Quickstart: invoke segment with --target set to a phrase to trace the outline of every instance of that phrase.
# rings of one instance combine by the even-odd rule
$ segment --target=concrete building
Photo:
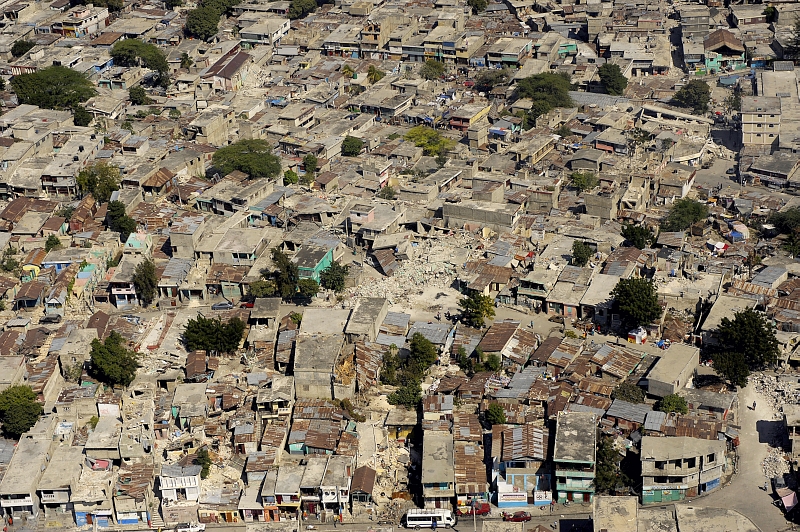
[[[20,519],[23,515],[27,515],[35,519],[39,514],[40,509],[39,482],[48,464],[48,460],[53,447],[52,438],[39,438],[23,437],[17,445],[10,463],[0,483],[0,508],[4,516],[11,516],[16,520]]]
[[[743,146],[770,147],[778,144],[781,124],[781,99],[777,97],[757,96],[758,97],[743,96],[740,114],[742,127],[742,142]]]
[[[424,507],[429,508],[441,508],[450,509],[455,495],[454,441],[452,436],[449,432],[439,431],[425,431],[423,435],[422,466],[422,484]]]
[[[349,343],[354,343],[359,340],[374,342],[378,335],[380,327],[386,317],[388,310],[388,300],[385,298],[360,298],[357,301],[351,313],[346,327],[344,331]]]
[[[648,394],[657,397],[662,397],[673,394],[686,387],[687,383],[691,381],[700,362],[699,349],[688,345],[675,343],[670,347],[669,351],[664,351],[664,356],[660,357],[646,376]]]
[[[595,458],[597,439],[597,419],[596,414],[587,412],[559,412],[557,416],[555,443],[553,458],[556,480],[557,499],[559,503],[566,501],[591,502],[594,496]]]
[[[644,436],[641,441],[642,489],[642,504],[667,503],[697,496],[718,488],[726,461],[726,442],[715,439],[711,440],[686,437],[658,437]]]

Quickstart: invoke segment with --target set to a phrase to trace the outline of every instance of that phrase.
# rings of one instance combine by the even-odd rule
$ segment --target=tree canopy
[[[751,370],[760,369],[775,364],[781,352],[773,324],[762,314],[751,309],[746,309],[735,313],[734,318],[723,317],[716,331],[716,337],[721,347],[720,351],[737,352],[742,353],[745,362]]]
[[[517,83],[516,94],[518,98],[529,98],[533,101],[531,109],[525,115],[527,129],[534,125],[537,118],[558,107],[573,107],[574,103],[569,94],[570,87],[570,78],[568,74],[546,72],[524,78]]]
[[[152,103],[152,100],[148,97],[147,93],[143,87],[139,86],[129,88],[129,99],[133,105],[148,105]]]
[[[629,481],[626,476],[622,473],[620,468],[621,454],[614,449],[612,437],[602,436],[597,439],[596,462],[596,471],[594,480],[594,484],[597,492],[602,493],[610,493],[616,491],[618,486],[627,484]]]
[[[48,235],[45,245],[45,251],[48,252],[55,249],[59,249],[63,247],[59,238],[54,234]]]
[[[158,288],[158,279],[154,262],[150,257],[135,266],[134,274],[132,279],[137,296],[139,300],[144,306],[148,306],[152,303],[156,296]]]
[[[455,141],[443,136],[440,132],[428,127],[420,125],[412,128],[407,132],[404,139],[414,143],[416,147],[422,147],[425,155],[434,156],[447,152],[455,145]]]
[[[86,167],[80,171],[76,179],[79,189],[84,193],[90,193],[98,203],[103,203],[108,202],[113,192],[119,190],[120,172],[117,166],[110,165],[103,161],[98,161]]]
[[[206,42],[217,34],[220,15],[210,8],[201,6],[188,12],[186,19],[186,23],[185,27],[188,33]]]
[[[347,135],[343,141],[341,151],[342,151],[342,155],[351,157],[358,156],[363,148],[363,141],[356,137],[354,137]]]
[[[34,72],[17,75],[12,78],[11,84],[21,104],[35,105],[45,109],[54,109],[61,110],[75,107],[83,103],[96,94],[93,84],[87,77],[76,71],[66,67],[53,65]]]
[[[668,215],[662,223],[661,227],[663,231],[684,231],[690,227],[695,223],[702,220],[708,216],[708,207],[700,202],[691,199],[686,198],[675,201],[672,206]]]
[[[714,352],[711,356],[713,363],[713,367],[716,374],[726,380],[732,385],[738,387],[744,387],[748,384],[750,373],[749,365],[743,352],[737,351],[725,351]]]
[[[309,278],[298,279],[297,288],[297,294],[301,297],[306,299],[310,299],[316,296],[319,291],[320,287],[319,283],[313,279]]]
[[[111,201],[108,206],[107,215],[109,230],[120,233],[120,239],[122,243],[126,242],[130,234],[136,231],[137,225],[136,221],[125,213],[125,205],[119,201]]]
[[[686,400],[682,396],[675,394],[668,394],[655,403],[655,409],[659,411],[669,413],[674,412],[684,414],[688,414],[688,406]]]
[[[593,250],[590,246],[579,240],[574,240],[572,248],[572,264],[576,266],[583,267],[586,265],[593,254]]]
[[[212,159],[213,165],[225,174],[238,170],[253,178],[277,178],[281,173],[281,166],[280,159],[272,153],[272,148],[268,142],[262,139],[243,139],[219,149],[214,153]]]
[[[318,167],[318,159],[313,153],[307,153],[303,158],[303,166],[306,172],[313,175],[317,171]]]
[[[292,0],[287,15],[290,20],[300,19],[305,17],[316,10],[318,6],[316,0]]]
[[[618,64],[606,63],[598,69],[598,72],[601,83],[608,94],[616,96],[622,95],[627,85],[628,81],[622,73]]]
[[[658,298],[655,285],[652,281],[642,278],[631,278],[620,280],[611,293],[615,301],[615,306],[620,314],[625,327],[629,329],[649,324],[661,317],[662,311]]]
[[[490,297],[477,292],[473,292],[468,296],[458,301],[458,305],[462,310],[462,316],[466,323],[473,327],[480,329],[484,327],[486,318],[492,319],[495,315],[495,311],[493,301]]]
[[[506,423],[506,417],[505,412],[501,405],[496,402],[492,402],[487,409],[484,414],[484,420],[491,425],[502,424]]]
[[[248,299],[271,297],[275,295],[277,291],[277,286],[273,281],[261,279],[250,283],[248,287]]]
[[[375,66],[371,64],[368,69],[367,76],[368,81],[372,84],[376,83],[385,77],[386,74]]]
[[[195,455],[194,462],[201,466],[201,479],[206,479],[210,474],[210,468],[213,462],[207,449],[201,448]]]
[[[169,83],[169,67],[166,56],[157,46],[134,38],[117,41],[112,47],[110,54],[116,65],[132,67],[133,66],[142,66],[158,73],[159,81],[162,86],[167,86]]]
[[[628,244],[639,249],[644,249],[654,242],[655,238],[652,232],[647,227],[630,224],[626,224],[623,226],[622,235]]]
[[[204,350],[208,352],[232,353],[238,348],[244,333],[245,325],[237,316],[223,323],[220,318],[207,318],[199,314],[197,317],[189,320],[183,334],[184,341],[188,350]]]
[[[599,181],[595,174],[587,171],[581,172],[573,172],[570,176],[573,187],[583,192],[594,189],[599,183]]]
[[[409,408],[416,408],[421,400],[421,382],[427,369],[436,362],[438,353],[436,347],[420,333],[415,333],[409,344],[409,356],[402,362],[397,355],[395,346],[391,346],[384,356],[384,361],[381,373],[381,381],[385,384],[396,385],[400,387],[388,397],[388,402],[393,405],[399,405]]]
[[[615,400],[617,399],[635,404],[641,404],[645,402],[645,392],[638,386],[629,382],[625,381],[615,387],[612,393],[611,398]]]
[[[37,396],[30,386],[18,385],[5,389],[0,395],[0,416],[5,434],[16,439],[33,427],[39,419],[43,411],[41,406],[37,401]]]
[[[420,69],[419,73],[422,78],[428,80],[440,79],[446,72],[446,67],[444,63],[434,60],[427,60]]]
[[[75,125],[81,127],[85,127],[89,125],[92,121],[94,117],[91,113],[87,111],[85,107],[81,105],[77,105],[73,107],[73,121]]]
[[[17,40],[13,45],[11,49],[11,53],[13,57],[17,58],[22,56],[32,49],[36,44],[36,43],[32,41],[22,40]]]
[[[120,385],[127,386],[134,380],[139,365],[136,354],[125,347],[125,340],[117,331],[113,331],[102,343],[99,339],[94,339],[91,344],[91,362],[92,374],[102,382],[112,386]]]
[[[791,207],[785,211],[775,212],[769,217],[769,223],[773,224],[781,233],[790,234],[799,230],[800,228],[800,208],[796,207]]]
[[[334,261],[320,273],[320,283],[324,288],[338,292],[344,291],[346,278],[349,273],[349,265],[343,265],[338,261]]]
[[[496,86],[508,84],[514,76],[514,70],[507,68],[503,68],[501,69],[495,69],[483,70],[476,76],[475,83],[475,87],[477,91],[488,93]],[[477,0],[481,2],[485,0]]]
[[[388,185],[378,191],[377,196],[379,198],[387,200],[394,200],[396,195],[395,189],[392,186]]]
[[[277,286],[278,292],[281,297],[286,300],[290,300],[296,294],[299,277],[298,267],[287,255],[277,248],[273,248],[271,252],[272,261],[276,269],[270,274]]]
[[[673,99],[682,107],[692,108],[692,114],[705,114],[708,110],[708,105],[711,98],[711,90],[706,82],[698,79],[693,79],[683,86],[679,91],[674,94]]]
[[[473,14],[477,14],[484,11],[488,5],[488,0],[467,0],[467,4],[472,10]]]
[[[800,58],[800,16],[796,15],[795,16],[790,32],[789,38],[783,48],[783,55],[785,59],[796,61]]]

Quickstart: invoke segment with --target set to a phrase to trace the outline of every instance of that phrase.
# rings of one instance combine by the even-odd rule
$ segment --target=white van
[[[449,510],[443,509],[411,509],[406,513],[405,520],[405,524],[406,528],[412,528],[418,530],[422,528],[433,528],[435,523],[436,528],[450,528],[456,525],[457,521],[457,517]]]

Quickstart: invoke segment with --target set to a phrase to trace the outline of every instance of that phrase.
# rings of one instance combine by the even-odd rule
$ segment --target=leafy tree
[[[630,245],[639,249],[644,249],[654,242],[655,239],[653,233],[646,227],[629,224],[625,224],[622,231],[622,235]]]
[[[155,298],[158,287],[158,278],[156,274],[156,270],[154,260],[148,258],[136,266],[132,280],[138,298],[145,306],[149,306]]]
[[[774,364],[777,360],[781,352],[779,344],[775,334],[775,329],[771,322],[763,315],[751,309],[746,309],[735,314],[733,320],[726,317],[722,319],[716,331],[716,336],[723,351],[741,352],[747,365],[753,370]]]
[[[667,217],[662,223],[662,230],[667,231],[684,231],[690,227],[695,223],[702,220],[708,216],[708,209],[706,205],[691,199],[685,198],[674,202]]]
[[[574,187],[583,192],[594,189],[599,183],[598,178],[591,172],[573,172],[570,176],[573,187]]]
[[[390,348],[384,355],[383,360],[383,364],[380,377],[383,384],[392,385],[394,386],[399,384],[400,380],[399,374],[401,367],[401,362],[397,354],[396,345],[394,349]]]
[[[18,385],[7,388],[0,395],[0,419],[3,425],[3,430],[8,436],[17,439],[35,425],[42,413],[42,406],[36,401],[37,396],[30,386]]]
[[[187,350],[202,350],[210,352],[231,353],[238,349],[244,332],[245,325],[239,318],[235,317],[223,323],[220,318],[207,318],[199,314],[196,318],[190,319],[185,328],[183,337]]]
[[[272,280],[265,280],[261,279],[250,283],[248,289],[248,296],[253,299],[258,298],[272,297],[277,293],[277,285]]]
[[[598,438],[596,454],[596,470],[594,482],[595,486],[597,492],[605,493],[614,492],[619,484],[625,485],[628,481],[625,475],[621,472],[620,467],[621,455],[613,448],[613,440],[609,437],[602,436]]]
[[[723,103],[728,112],[735,111],[741,111],[741,106],[742,104],[741,93],[737,90],[730,95],[726,97]]]
[[[201,466],[201,479],[207,479],[210,473],[210,468],[213,463],[209,453],[205,448],[201,448],[195,455],[194,463]]]
[[[460,369],[470,377],[473,373],[473,362],[467,353],[463,345],[458,348],[456,356],[456,361]]]
[[[762,13],[764,15],[767,17],[767,23],[775,21],[777,13],[776,7],[772,6],[767,6]]]
[[[287,15],[290,20],[294,20],[303,18],[317,9],[317,4],[316,0],[292,0]]]
[[[419,74],[423,79],[432,80],[441,78],[446,73],[446,67],[444,63],[434,60],[427,60],[420,69]]]
[[[24,55],[33,48],[36,44],[35,42],[24,40],[18,40],[12,45],[11,52],[12,56],[16,58],[20,57]]]
[[[174,119],[180,118],[181,116],[181,111],[175,108],[171,109],[170,109],[168,114],[169,118]]]
[[[800,59],[800,16],[796,15],[793,24],[788,41],[784,47],[783,57],[786,59],[795,61]]]
[[[316,171],[318,167],[318,160],[316,156],[308,152],[303,158],[303,165],[306,173],[313,175]]]
[[[783,211],[773,213],[769,219],[769,223],[775,225],[779,232],[786,234],[790,234],[800,229],[800,208],[796,207],[792,207]]]
[[[493,69],[485,70],[478,74],[475,81],[475,87],[477,91],[488,93],[497,86],[501,85],[505,85],[509,83],[513,77],[514,71],[509,68],[503,68],[501,69]],[[480,2],[485,2],[485,0],[476,0]]]
[[[73,121],[76,126],[82,127],[86,127],[91,123],[94,118],[92,114],[82,105],[77,105],[73,107]]]
[[[572,247],[572,264],[581,267],[587,266],[586,265],[593,254],[592,248],[588,245],[581,241],[575,240]]]
[[[615,301],[615,305],[620,314],[624,325],[629,329],[649,324],[658,319],[662,313],[654,283],[649,280],[641,278],[620,279],[611,294]]]
[[[358,156],[363,148],[363,141],[357,137],[353,137],[348,135],[345,138],[342,144],[342,155],[347,156],[353,157]]]
[[[613,399],[618,399],[635,404],[642,404],[645,400],[645,393],[640,387],[628,382],[622,382],[614,388],[611,397]]]
[[[184,52],[181,54],[180,67],[180,68],[185,69],[189,69],[194,63],[194,62],[188,54],[189,53]]]
[[[278,292],[283,299],[288,300],[292,298],[295,294],[299,278],[298,268],[296,264],[291,261],[288,256],[277,248],[275,248],[271,251],[273,264],[276,266],[276,270],[271,274],[277,286]]]
[[[479,329],[485,326],[484,320],[494,318],[495,314],[493,301],[490,297],[474,291],[470,296],[463,298],[457,303],[462,310],[462,315],[465,321],[471,326]]]
[[[731,385],[743,388],[748,384],[750,369],[744,354],[737,351],[722,351],[712,354],[713,367],[717,375],[728,381]]]
[[[708,110],[708,104],[711,98],[711,90],[706,82],[698,79],[693,79],[681,88],[672,98],[682,107],[692,108],[692,114],[705,114]]]
[[[277,178],[281,172],[281,166],[280,159],[272,153],[272,148],[267,141],[260,139],[243,139],[219,149],[213,155],[212,161],[214,166],[219,169],[225,174],[238,170],[253,178]]]
[[[108,220],[108,226],[111,231],[120,233],[120,241],[126,242],[130,234],[136,231],[137,225],[136,221],[126,215],[124,203],[117,201],[111,201],[108,206],[107,216]]]
[[[93,375],[102,382],[112,386],[120,385],[127,386],[134,380],[139,365],[136,354],[126,348],[124,339],[117,331],[113,331],[102,343],[99,339],[94,339],[91,344],[91,366]]]
[[[334,261],[320,273],[320,282],[323,288],[340,292],[344,290],[346,278],[349,273],[349,265],[343,265],[338,261]]]
[[[433,156],[446,152],[452,148],[455,144],[453,140],[443,136],[437,131],[425,126],[416,126],[408,131],[405,136],[405,140],[409,141],[414,143],[416,147],[421,147],[426,155]]]
[[[517,96],[520,98],[529,98],[536,102],[544,102],[549,105],[550,109],[558,107],[573,107],[574,103],[569,95],[570,85],[570,79],[568,75],[561,73],[554,73],[547,72],[524,78],[517,83]]]
[[[201,6],[188,12],[186,20],[185,30],[191,35],[204,41],[208,41],[217,34],[220,15],[211,8]]]
[[[570,128],[566,124],[562,124],[556,131],[556,134],[562,137],[567,137],[573,134]]]
[[[83,103],[96,94],[93,84],[86,76],[69,68],[61,66],[51,66],[32,73],[22,74],[12,77],[11,84],[21,104],[35,105],[45,109],[61,109],[73,108]]]
[[[487,423],[491,425],[502,424],[506,423],[506,416],[504,410],[500,404],[496,402],[492,402],[489,406],[485,412],[484,417]]]
[[[179,7],[182,6],[182,0],[165,0],[165,7],[169,10],[174,10],[175,7]]]
[[[409,343],[409,354],[406,369],[410,371],[413,375],[421,377],[428,368],[436,362],[438,356],[437,347],[420,333],[415,333],[412,337]]]
[[[108,202],[113,192],[119,190],[120,172],[118,167],[110,165],[105,162],[100,161],[88,166],[80,171],[76,179],[78,186],[83,193],[90,193],[98,202],[103,203]]]
[[[138,39],[126,39],[113,44],[110,54],[116,65],[132,67],[135,66],[142,66],[146,68],[157,72],[160,84],[165,87],[169,84],[169,67],[166,56],[158,47],[152,44],[144,42]]]
[[[421,382],[419,379],[414,378],[410,378],[399,388],[388,396],[387,400],[390,404],[404,407],[407,409],[416,409],[419,405],[422,399]]]
[[[57,216],[65,218],[65,222],[69,222],[75,210],[75,206],[66,206],[56,212]]]
[[[488,5],[488,0],[467,0],[467,4],[472,10],[473,14],[477,14],[485,10]]]
[[[293,184],[297,184],[299,180],[299,177],[297,173],[291,170],[286,170],[284,173],[284,177],[283,182],[285,186],[291,185]]]
[[[395,199],[396,194],[395,189],[391,186],[388,185],[379,190],[376,197],[387,200],[391,200]]]
[[[148,105],[152,103],[152,100],[148,97],[146,92],[144,88],[140,86],[136,86],[129,89],[129,99],[133,105]]]
[[[297,326],[299,327],[302,321],[303,317],[304,316],[300,313],[296,312],[291,312],[289,315],[290,320]]]
[[[491,353],[493,354],[488,355],[483,363],[484,369],[490,371],[495,372],[500,370],[502,363],[501,358],[497,354]]]
[[[688,407],[686,399],[676,394],[668,394],[655,403],[655,409],[659,411],[669,413],[674,412],[684,414],[688,414]]]
[[[45,251],[49,252],[55,249],[61,249],[63,246],[59,238],[55,234],[51,234],[47,239],[45,245]]]
[[[319,291],[320,287],[318,283],[313,279],[307,279],[300,279],[298,282],[298,294],[302,297],[306,299],[310,299],[316,296]]]
[[[610,63],[606,63],[599,68],[598,71],[601,83],[608,94],[616,96],[622,95],[627,85],[628,81],[622,73],[618,65]]]
[[[376,83],[385,77],[385,73],[373,65],[370,65],[368,69],[367,76],[368,81],[372,84]]]

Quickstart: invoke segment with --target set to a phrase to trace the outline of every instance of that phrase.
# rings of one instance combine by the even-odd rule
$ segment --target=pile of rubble
[[[797,379],[783,379],[769,375],[759,374],[753,374],[751,378],[757,392],[764,397],[773,410],[776,415],[779,412],[782,405],[791,404],[800,404],[800,384],[797,383]]]
[[[779,448],[771,448],[762,463],[762,469],[765,476],[766,477],[771,479],[777,476],[781,476],[790,471],[789,465],[784,455],[783,451]]]

